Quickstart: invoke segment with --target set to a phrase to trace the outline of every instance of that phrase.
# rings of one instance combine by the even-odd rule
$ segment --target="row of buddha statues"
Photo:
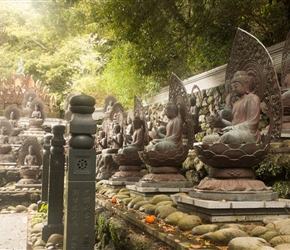
[[[227,95],[226,102],[222,110],[214,110],[207,120],[213,129],[213,133],[203,137],[202,142],[196,143],[193,136],[201,129],[198,123],[198,113],[200,108],[194,96],[189,97],[183,83],[176,75],[172,74],[169,89],[169,98],[163,110],[164,117],[155,119],[152,123],[150,119],[150,109],[134,104],[133,116],[129,117],[119,103],[107,102],[104,121],[102,128],[98,135],[97,179],[123,180],[122,179],[154,182],[171,181],[182,182],[186,181],[180,173],[182,163],[187,157],[189,149],[195,149],[197,157],[211,167],[210,180],[218,178],[220,182],[203,182],[199,187],[203,189],[212,189],[216,190],[220,187],[235,190],[267,189],[266,187],[256,181],[252,183],[253,175],[252,164],[259,164],[267,154],[269,149],[269,144],[272,138],[278,138],[281,133],[283,110],[281,92],[276,72],[268,52],[256,38],[242,30],[238,28],[233,47],[230,61],[228,65],[225,79]],[[269,126],[262,131],[260,127],[260,117],[262,111],[269,117]],[[248,180],[230,187],[232,179]],[[243,46],[247,46],[247,54],[245,51]],[[199,105],[203,96],[199,93],[200,98]],[[145,166],[150,167],[142,172]],[[114,107],[115,103],[118,107]]]

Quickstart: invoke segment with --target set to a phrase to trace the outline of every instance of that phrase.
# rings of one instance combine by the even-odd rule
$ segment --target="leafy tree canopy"
[[[266,47],[285,40],[290,27],[290,3],[286,0],[236,0],[202,0],[198,1],[188,0],[79,0],[43,2],[33,1],[30,5],[20,9],[14,6],[0,3],[1,14],[0,19],[0,75],[8,77],[16,68],[20,58],[24,60],[25,73],[34,75],[34,79],[39,79],[48,86],[53,93],[58,93],[60,102],[65,99],[63,95],[72,92],[82,92],[96,97],[98,106],[102,106],[105,96],[114,94],[118,100],[128,107],[132,105],[134,94],[143,98],[148,94],[154,93],[162,87],[167,85],[169,76],[173,72],[183,79],[223,64],[227,62],[237,27],[244,29],[258,38]]]

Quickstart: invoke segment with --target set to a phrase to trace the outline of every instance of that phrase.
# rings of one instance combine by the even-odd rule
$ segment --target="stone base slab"
[[[128,185],[135,185],[136,181],[130,181],[126,179],[127,180],[123,180],[117,179],[119,180],[102,180],[102,181],[106,186],[110,186],[114,188],[124,188]]]
[[[186,195],[180,195],[176,194],[171,196],[172,199],[177,202],[178,210],[191,214],[200,216],[203,220],[208,221],[213,223],[234,222],[259,222],[268,217],[276,216],[280,216],[283,218],[288,218],[289,216],[288,210],[290,209],[290,200],[286,199],[279,199],[271,201],[250,201],[227,201],[225,196],[223,200],[208,200],[193,198]]]
[[[198,199],[218,201],[218,200],[237,201],[269,201],[273,200],[278,199],[278,193],[274,192],[270,190],[262,191],[218,191],[206,190],[194,189],[189,191],[189,196],[193,198],[198,198]]]
[[[150,187],[150,186],[145,187],[141,186],[138,186],[139,183],[136,183],[136,185],[127,185],[126,187],[130,190],[131,194],[131,196],[141,196],[146,198],[150,198],[156,195],[161,194],[165,194],[169,195],[177,193],[187,193],[192,188],[184,187],[175,187],[170,185],[172,184],[167,182],[167,186],[160,185],[159,187],[155,182],[155,185]]]
[[[26,183],[28,184],[21,183],[17,183],[13,186],[15,186],[15,188],[31,188],[40,189],[42,188],[42,184],[41,183],[37,184],[32,184]]]
[[[140,181],[136,183],[136,186],[142,188],[140,187],[152,188],[156,189],[157,188],[167,188],[171,189],[173,188],[177,189],[184,188],[192,188],[192,183],[188,181],[184,180],[176,181],[157,181],[159,182],[153,181],[144,181],[141,179]],[[187,189],[190,190],[192,189]]]

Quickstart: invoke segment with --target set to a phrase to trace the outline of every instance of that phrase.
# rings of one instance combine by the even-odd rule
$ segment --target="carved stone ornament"
[[[170,101],[174,102],[177,106],[179,111],[180,118],[181,117],[184,122],[186,130],[187,138],[188,141],[187,144],[188,147],[191,148],[193,147],[194,137],[194,126],[193,121],[190,116],[190,102],[188,97],[187,92],[182,81],[173,73],[172,72],[171,79],[169,89],[169,101]]]
[[[195,145],[195,151],[199,159],[210,166],[209,177],[200,182],[198,189],[203,190],[252,191],[269,190],[263,182],[252,179],[254,175],[253,167],[261,162],[267,154],[269,149],[269,144],[272,137],[279,137],[281,133],[283,109],[281,94],[275,70],[270,55],[266,49],[255,37],[238,28],[234,41],[230,59],[227,69],[225,82],[231,82],[236,71],[246,71],[248,75],[252,76],[255,81],[255,88],[250,85],[248,91],[253,93],[259,96],[261,101],[267,108],[267,113],[270,119],[268,132],[261,144],[250,143],[248,144],[227,144],[217,143],[210,145]],[[236,100],[232,96],[230,102],[231,106]]]
[[[286,84],[285,79],[288,73],[289,75],[290,71],[290,30],[287,35],[283,50],[282,55],[281,73],[281,85],[282,89],[285,89],[290,87],[288,86],[287,88]]]
[[[250,75],[254,77],[256,86],[255,90],[253,92],[259,96],[262,104],[263,102],[266,106],[268,111],[267,113],[270,120],[269,124],[270,124],[266,138],[266,142],[270,142],[272,135],[275,139],[281,136],[283,108],[281,94],[278,80],[274,66],[270,55],[266,48],[253,36],[238,27],[232,48],[230,60],[227,67],[225,82],[231,81],[236,71],[245,71]]]

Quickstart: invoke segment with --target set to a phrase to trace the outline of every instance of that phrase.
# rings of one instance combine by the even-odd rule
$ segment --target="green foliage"
[[[260,164],[258,169],[255,172],[256,176],[263,178],[273,177],[277,176],[282,173],[283,169],[283,168],[278,162],[279,155],[268,155]]]
[[[277,192],[281,198],[290,198],[290,186],[289,182],[290,174],[290,156],[287,154],[271,154],[267,155],[267,156],[256,170],[255,173],[257,177],[265,182],[267,186],[272,186],[273,191]]]
[[[290,197],[290,184],[289,180],[285,181],[278,181],[273,184],[272,188],[274,192],[278,192],[279,196],[279,197],[284,198],[285,198],[289,199]]]
[[[290,27],[290,6],[289,1],[247,0],[211,0],[207,1],[157,0],[153,1],[133,0],[67,0],[41,2],[21,3],[21,8],[9,1],[1,2],[0,31],[0,77],[8,77],[16,70],[19,59],[23,59],[26,74],[32,74],[35,80],[39,80],[58,96],[58,104],[65,100],[64,95],[73,92],[83,92],[98,98],[97,103],[100,107],[106,96],[114,94],[125,107],[132,107],[133,98],[134,94],[145,98],[152,93],[156,93],[161,88],[168,85],[168,79],[173,72],[183,79],[228,62],[231,48],[237,27],[241,27],[258,38],[266,47],[284,40]]]
[[[48,209],[48,204],[46,203],[47,204],[42,204],[40,208],[39,207],[39,212],[47,213]]]

